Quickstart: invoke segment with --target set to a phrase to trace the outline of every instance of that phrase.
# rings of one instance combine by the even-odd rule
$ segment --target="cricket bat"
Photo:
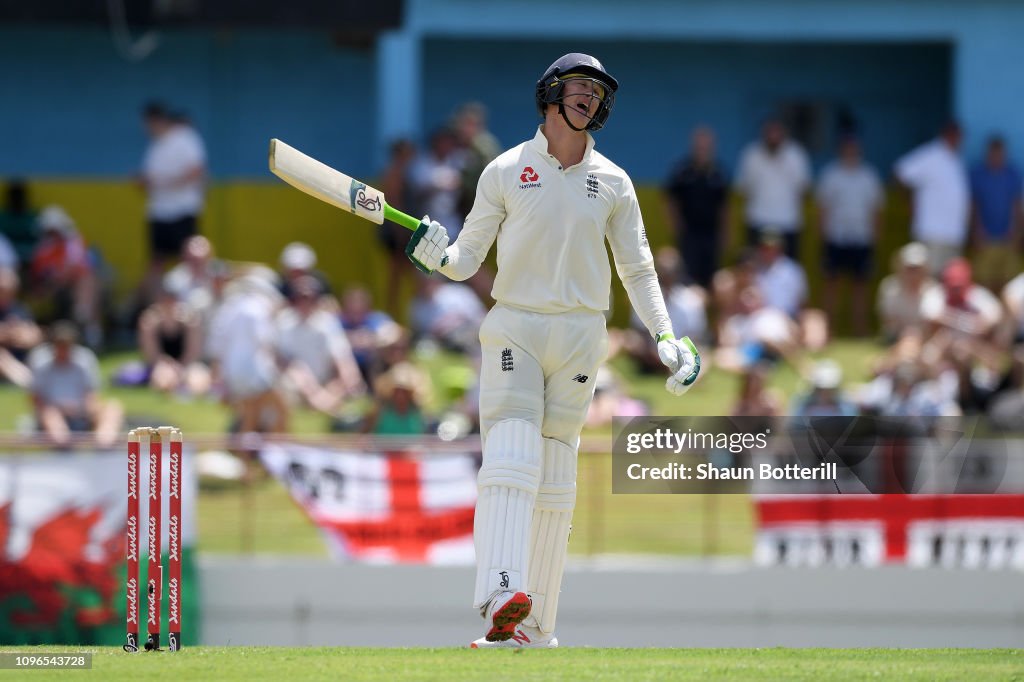
[[[269,169],[277,176],[299,190],[329,204],[380,225],[386,219],[414,231],[420,226],[420,220],[395,209],[387,204],[382,192],[330,167],[275,138],[270,141],[269,154]]]

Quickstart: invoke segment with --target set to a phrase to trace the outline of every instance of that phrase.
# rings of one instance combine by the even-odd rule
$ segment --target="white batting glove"
[[[423,272],[429,274],[447,263],[447,257],[445,250],[449,243],[449,237],[446,229],[436,221],[431,221],[429,216],[424,216],[419,227],[414,233],[406,249],[406,254],[416,267]]]
[[[672,394],[678,396],[686,393],[698,377],[701,365],[699,352],[688,336],[678,340],[674,339],[671,334],[663,334],[659,339],[657,348],[660,359],[673,374],[666,380],[666,390]]]

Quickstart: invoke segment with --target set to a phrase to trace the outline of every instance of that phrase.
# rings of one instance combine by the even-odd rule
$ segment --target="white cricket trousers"
[[[480,409],[481,431],[485,438],[491,426],[503,420],[516,419],[530,422],[540,429],[542,437],[558,440],[575,450],[594,392],[596,372],[607,357],[608,344],[605,320],[603,313],[587,310],[551,314],[531,312],[498,304],[487,315],[480,329],[481,350]]]

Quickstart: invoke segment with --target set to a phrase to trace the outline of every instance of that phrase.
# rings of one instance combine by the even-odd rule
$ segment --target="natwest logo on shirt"
[[[520,176],[519,177],[521,182],[519,189],[538,188],[543,185],[539,181],[539,174],[534,170],[532,166],[525,166]]]
[[[531,183],[536,182],[539,178],[539,174],[530,166],[525,166],[522,173],[520,177],[521,182],[526,183]]]

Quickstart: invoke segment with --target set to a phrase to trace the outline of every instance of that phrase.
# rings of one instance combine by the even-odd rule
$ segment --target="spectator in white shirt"
[[[927,364],[942,365],[954,369],[959,379],[959,403],[966,412],[982,408],[996,389],[1001,378],[1000,373],[1006,365],[1008,348],[999,333],[1004,314],[998,298],[986,289],[973,283],[971,266],[964,258],[955,258],[949,262],[943,272],[941,289],[930,291],[922,300],[922,314],[928,326],[927,339],[922,356]]]
[[[868,335],[868,282],[872,267],[872,257],[880,223],[883,195],[881,182],[875,169],[864,162],[859,141],[855,137],[849,136],[840,141],[839,158],[824,168],[816,190],[819,228],[824,237],[824,262],[827,282],[824,291],[825,308],[830,320],[834,321],[838,306],[841,280],[848,275],[851,285],[850,297],[855,334],[859,336]]]
[[[877,309],[881,319],[883,336],[887,343],[894,343],[909,333],[922,334],[924,323],[922,312],[922,300],[933,290],[941,290],[937,282],[929,276],[927,268],[928,262],[928,249],[922,244],[915,241],[901,248],[897,256],[896,272],[887,276],[880,284],[877,297]]]
[[[805,272],[799,264],[782,251],[782,241],[779,235],[765,233],[761,238],[761,242],[757,252],[755,281],[766,306],[780,310],[796,320],[807,300],[808,288]]]
[[[922,315],[933,327],[932,332],[945,329],[957,336],[964,337],[985,338],[993,332],[1002,318],[1002,309],[998,299],[986,289],[974,283],[971,266],[965,259],[954,259],[944,268],[941,288],[929,292],[922,300]]]
[[[896,162],[895,173],[900,182],[913,190],[912,237],[928,246],[930,271],[937,276],[949,261],[962,253],[968,234],[970,195],[968,176],[960,155],[961,130],[957,122],[948,122],[937,138],[911,151]]]
[[[302,403],[328,415],[334,415],[346,397],[362,394],[365,389],[358,367],[340,321],[336,315],[319,306],[322,290],[317,280],[309,275],[294,282],[290,304],[276,316],[277,350],[286,385]]]
[[[201,235],[195,235],[185,241],[181,252],[181,262],[167,272],[163,279],[163,288],[170,292],[180,301],[191,305],[192,301],[207,299],[219,264],[214,258],[213,247],[209,240]]]
[[[145,154],[139,180],[146,193],[151,257],[144,288],[147,303],[155,299],[163,272],[168,262],[178,257],[186,240],[197,232],[197,223],[203,208],[206,171],[206,151],[202,140],[194,128],[185,121],[169,112],[163,104],[153,102],[146,105],[143,111],[143,122],[151,140]]]
[[[282,432],[288,429],[288,408],[278,387],[279,374],[276,362],[276,334],[273,319],[282,298],[276,286],[276,274],[268,268],[259,265],[226,286],[224,302],[218,307],[211,324],[208,347],[224,389],[225,399],[234,411],[235,429],[241,433],[256,432]]]
[[[802,349],[801,332],[796,322],[780,310],[765,305],[760,290],[754,285],[741,291],[738,296],[739,308],[721,326],[718,339],[719,345],[715,355],[715,366],[727,371],[745,372],[754,365],[763,362],[773,365],[784,358],[797,368]]]
[[[803,225],[801,201],[811,181],[810,165],[806,154],[799,144],[788,139],[786,129],[778,119],[769,119],[762,127],[761,139],[748,145],[741,154],[735,186],[746,198],[746,215],[748,242],[757,245],[763,232],[777,232],[783,237],[785,254],[794,259],[799,255],[799,233]]]

